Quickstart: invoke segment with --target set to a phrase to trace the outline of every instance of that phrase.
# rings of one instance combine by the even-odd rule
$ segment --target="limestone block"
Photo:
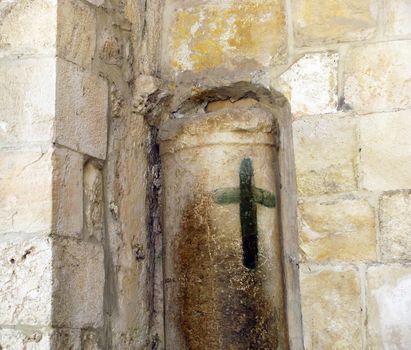
[[[28,330],[6,329],[0,329],[0,349],[5,350],[51,350],[55,348],[51,347],[49,335],[46,331],[38,330]]]
[[[52,252],[50,238],[26,238],[14,235],[9,235],[0,241],[0,325],[16,325],[20,324],[27,325],[46,326],[51,324],[51,305],[52,271],[51,267],[52,261]]]
[[[376,240],[374,211],[367,201],[363,200],[336,200],[332,201],[307,202],[300,205],[300,241],[301,259],[311,261],[321,262],[326,261],[359,261],[376,259]]]
[[[360,168],[362,175],[362,188],[369,190],[385,190],[406,189],[411,188],[411,114],[410,110],[392,113],[372,115],[361,117],[360,122],[360,145],[361,151],[360,164]]]
[[[2,60],[0,68],[0,146],[13,145],[19,145],[32,142],[44,142],[51,141],[55,106],[56,62],[54,58],[46,59]]]
[[[291,66],[287,71],[274,81],[273,87],[285,95],[290,103],[292,112],[294,116],[331,113],[336,112],[337,106],[337,84],[338,54],[334,53],[319,53],[317,54],[309,54],[305,55]]]
[[[408,0],[392,0],[384,2],[384,12],[385,16],[384,21],[384,28],[385,34],[389,36],[394,35],[404,35],[411,34],[411,2]]]
[[[178,9],[166,9],[175,15],[168,25],[170,32],[170,41],[167,46],[167,57],[169,63],[174,70],[181,71],[191,70],[198,71],[215,68],[220,66],[231,67],[241,67],[241,63],[247,62],[259,66],[268,66],[272,64],[278,64],[285,63],[286,59],[287,35],[284,4],[282,0],[249,0],[241,1],[229,0],[223,2],[219,1],[193,2],[191,6],[182,1]]]
[[[108,89],[107,82],[102,78],[94,74],[85,71],[73,64],[63,60],[59,59],[57,70],[57,91],[55,140],[58,143],[80,152],[101,159],[105,159],[106,155],[107,139],[107,120],[108,98]]]
[[[51,151],[43,151],[40,149],[34,150],[1,150],[0,155],[0,233],[15,232],[50,232],[52,221],[52,172]]]
[[[58,26],[57,52],[58,56],[81,66],[86,67],[90,65],[96,48],[96,15],[94,9],[81,1],[73,0],[59,0],[58,15]]]
[[[83,156],[76,152],[63,148],[56,148],[53,157],[53,232],[60,235],[74,236],[80,238],[82,233],[83,225]]]
[[[345,69],[344,78],[345,84],[344,88],[345,100],[354,110],[361,113],[385,111],[407,108],[411,107],[411,58],[410,41],[393,41],[373,44],[364,45],[350,49],[345,58],[344,65]]]
[[[347,41],[362,40],[370,37],[376,31],[378,11],[378,0],[364,0],[360,1],[352,0],[330,0],[326,1],[308,0],[292,0],[293,22],[295,41],[300,46],[308,46],[318,44],[341,42]]]
[[[300,273],[301,296],[304,337],[305,350],[330,349],[362,349],[361,338],[361,330],[362,324],[360,294],[360,283],[357,271],[351,268],[327,268],[322,270],[318,270],[302,266]]]
[[[26,55],[39,54],[54,55],[56,50],[57,4],[57,0],[11,0],[4,1],[4,5],[0,4],[0,57],[12,54],[22,54]]]
[[[90,327],[95,328],[101,327],[103,323],[103,311],[104,273],[103,250],[101,246],[93,243],[62,238],[56,238],[53,247],[53,258],[54,256],[53,275],[53,325],[59,327],[82,328]]]
[[[104,208],[103,195],[103,178],[100,171],[96,165],[89,161],[84,168],[84,219],[85,220],[84,235],[87,238],[94,238],[101,242],[103,231],[103,212]]]
[[[393,193],[387,193],[382,196],[380,202],[380,243],[381,255],[383,259],[406,259],[411,260],[411,218],[410,214],[411,210],[411,194],[408,190],[407,192]]]
[[[394,349],[403,350],[411,348],[411,265],[383,265],[370,267],[368,271],[368,303],[367,307],[368,317],[368,348],[377,350],[381,349]]]
[[[296,168],[297,182],[298,192],[302,195],[307,195],[351,191],[356,188],[356,183],[355,166],[358,150],[355,124],[353,120],[346,118],[340,119],[329,117],[331,118],[311,119],[305,119],[299,120],[293,123],[293,128]]]

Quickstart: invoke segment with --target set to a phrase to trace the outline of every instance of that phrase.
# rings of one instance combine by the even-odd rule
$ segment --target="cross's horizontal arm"
[[[214,191],[214,199],[216,203],[221,204],[231,204],[240,203],[240,188],[229,187],[231,188],[224,188],[218,189]],[[253,187],[253,200],[257,203],[262,205],[266,207],[273,208],[276,206],[276,198],[274,194],[261,188]]]

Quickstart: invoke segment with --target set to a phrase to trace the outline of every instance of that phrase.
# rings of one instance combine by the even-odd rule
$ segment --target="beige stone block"
[[[51,347],[49,334],[43,330],[25,330],[9,329],[0,329],[0,349],[5,350],[50,350],[54,348]]]
[[[53,233],[60,235],[74,236],[79,238],[82,236],[83,222],[83,155],[73,151],[63,148],[56,148],[53,157]]]
[[[19,145],[31,142],[44,142],[51,141],[55,107],[56,60],[54,58],[46,59],[3,60],[0,64],[0,146],[13,145]]]
[[[368,317],[368,341],[367,348],[376,350],[383,349],[404,350],[411,349],[411,265],[381,265],[368,268],[368,275],[367,309]]]
[[[360,167],[363,188],[369,190],[385,190],[406,189],[411,188],[411,111],[402,111],[400,112],[372,115],[361,117],[360,122],[360,146],[361,150]]]
[[[51,150],[46,152],[39,149],[31,150],[2,150],[0,153],[0,182],[0,234],[10,232],[38,232],[49,233],[51,229],[52,215],[52,173]]]
[[[331,261],[355,261],[372,260],[376,259],[376,244],[375,221],[373,209],[367,201],[363,200],[337,200],[333,201],[323,201],[302,203],[300,206],[300,245],[301,259],[304,261],[314,261],[318,262]]]
[[[347,118],[341,119],[333,117],[318,119],[305,119],[299,120],[293,123],[293,128],[296,170],[298,192],[302,195],[307,195],[353,191],[356,187],[356,179],[355,168],[358,150],[355,121]]]
[[[344,61],[344,78],[345,84],[344,88],[345,102],[351,106],[354,110],[361,113],[385,111],[407,108],[411,107],[411,41],[392,41],[366,45],[352,48],[348,51]]]
[[[359,40],[371,37],[376,30],[378,11],[378,0],[329,0],[325,1],[311,0],[292,0],[292,6],[293,22],[295,41],[298,46],[308,46],[318,44],[341,42]]]
[[[82,153],[87,154],[100,159],[105,159],[106,155],[107,139],[107,120],[108,98],[108,89],[107,82],[102,78],[96,75],[83,70],[72,63],[59,59],[57,70],[57,91],[55,139],[57,143],[68,147]]]
[[[361,338],[362,318],[361,314],[360,289],[360,283],[358,274],[356,270],[349,268],[344,269],[340,268],[330,268],[316,271],[303,266],[300,273],[301,295],[305,350],[332,349],[362,349]]]
[[[102,247],[100,245],[88,242],[62,238],[56,238],[53,245],[53,256],[54,260],[53,269],[53,325],[58,327],[81,328],[97,328],[103,326],[103,300],[105,273],[104,272],[104,256]]]
[[[81,1],[73,0],[60,0],[58,10],[58,27],[57,52],[58,56],[75,63],[81,66],[86,67],[90,65],[96,48],[96,15],[94,9]]]
[[[286,59],[287,35],[284,4],[282,0],[245,0],[240,2],[233,0],[223,1],[216,1],[200,2],[189,5],[184,2],[175,9],[170,7],[165,10],[175,15],[168,25],[170,36],[166,53],[168,62],[174,70],[181,71],[191,70],[197,72],[222,66],[230,68],[240,68],[250,64],[260,66],[285,63]]]
[[[396,35],[404,35],[411,34],[411,2],[408,0],[391,0],[387,1],[384,1],[384,30],[385,34],[389,36]]]
[[[103,192],[103,179],[102,174],[98,167],[94,163],[89,161],[84,168],[84,218],[85,222],[84,233],[86,238],[93,238],[101,241],[103,233],[103,215],[104,211]]]
[[[406,259],[411,260],[411,193],[407,191],[405,192],[384,194],[381,198],[380,203],[380,240],[379,238],[381,255],[383,259]]]
[[[274,81],[273,86],[276,90],[284,94],[290,103],[292,112],[294,116],[331,113],[337,111],[337,84],[338,54],[334,53],[319,53],[317,54],[309,54],[305,55],[291,66],[287,71]]]
[[[54,55],[56,50],[57,4],[57,0],[11,0],[0,3],[0,57],[12,54],[26,55],[39,54]]]
[[[5,238],[3,237],[0,244],[0,325],[16,325],[20,324],[30,326],[45,326],[50,325],[51,319],[51,315],[52,263],[52,252],[50,238],[25,238],[21,236],[13,235],[9,235]]]

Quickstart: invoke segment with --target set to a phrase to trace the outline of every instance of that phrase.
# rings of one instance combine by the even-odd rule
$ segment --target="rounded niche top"
[[[161,153],[168,152],[174,152],[183,148],[201,146],[199,145],[234,143],[255,143],[274,144],[275,138],[272,136],[275,129],[274,117],[270,112],[254,104],[253,106],[244,108],[224,108],[208,113],[204,113],[193,116],[167,120],[160,128],[159,133],[159,138],[161,145]]]

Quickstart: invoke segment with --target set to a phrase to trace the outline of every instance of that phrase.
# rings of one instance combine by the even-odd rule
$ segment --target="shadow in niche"
[[[178,256],[174,263],[174,269],[180,272],[181,280],[177,298],[181,308],[179,321],[188,349],[203,349],[208,343],[208,348],[217,349],[222,345],[218,333],[222,324],[231,329],[228,344],[233,344],[233,349],[283,349],[288,348],[303,349],[298,270],[298,239],[296,225],[296,192],[290,109],[286,98],[281,94],[263,87],[245,82],[239,82],[231,85],[204,90],[182,101],[170,114],[173,119],[187,120],[201,115],[235,109],[262,109],[273,115],[273,120],[276,155],[276,184],[279,197],[276,204],[280,211],[280,232],[282,247],[283,278],[285,290],[286,327],[288,331],[288,344],[280,344],[277,338],[279,317],[276,311],[270,313],[270,300],[258,300],[262,286],[258,281],[265,278],[256,267],[258,258],[257,225],[252,219],[256,218],[255,195],[253,188],[253,173],[251,160],[244,159],[240,166],[240,185],[238,193],[233,192],[229,195],[218,193],[216,202],[238,202],[243,215],[241,219],[243,241],[242,268],[238,271],[236,263],[226,260],[226,266],[232,266],[218,275],[206,266],[207,258],[201,253],[205,246],[215,244],[202,233],[213,231],[207,223],[208,211],[207,196],[201,195],[202,200],[197,200],[186,207],[183,217],[182,232],[187,234],[177,244]],[[206,286],[213,281],[219,281],[223,284],[229,281],[234,281],[225,294],[213,295]],[[224,255],[218,256],[221,249],[210,246],[216,260],[225,261],[227,257],[236,253],[226,251]],[[226,311],[207,319],[202,316],[212,314],[208,308],[223,307],[226,299]],[[199,274],[210,283],[197,283]],[[199,241],[191,239],[194,232]],[[199,219],[200,211],[205,211],[203,216]],[[248,281],[248,288],[243,287],[246,280]],[[234,280],[241,281],[237,285]]]

